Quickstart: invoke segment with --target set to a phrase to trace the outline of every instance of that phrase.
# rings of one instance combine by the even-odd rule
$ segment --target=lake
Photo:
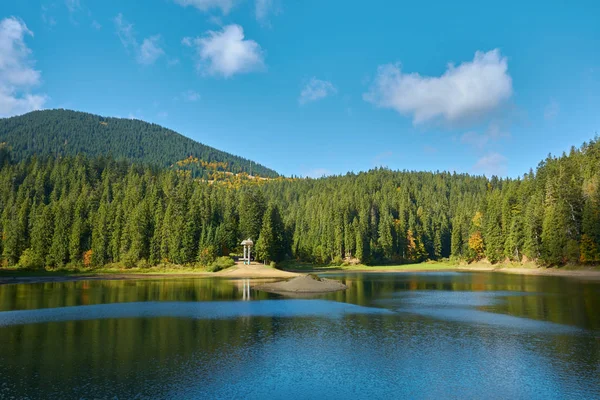
[[[120,399],[141,398],[187,399],[224,398],[282,399],[287,398],[392,398],[571,399],[600,398],[600,282],[548,276],[527,276],[493,273],[431,272],[427,273],[353,273],[326,276],[347,283],[348,291],[305,298],[287,298],[248,289],[255,281],[208,278],[95,281],[6,285],[0,286],[0,398]]]

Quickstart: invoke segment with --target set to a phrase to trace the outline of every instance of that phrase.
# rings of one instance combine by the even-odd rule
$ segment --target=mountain
[[[210,169],[219,169],[235,173],[245,172],[265,177],[278,177],[277,172],[247,159],[224,152],[197,142],[174,131],[154,124],[138,120],[104,117],[87,113],[60,109],[31,112],[27,114],[10,118],[0,119],[0,142],[11,148],[11,156],[18,160],[27,158],[35,154],[39,156],[52,155],[56,156],[75,155],[81,153],[92,157],[106,155],[114,158],[163,166],[185,167],[192,170],[195,176],[205,176]]]

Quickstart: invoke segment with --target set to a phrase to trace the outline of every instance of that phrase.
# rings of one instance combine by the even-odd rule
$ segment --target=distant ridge
[[[191,156],[208,163],[227,163],[226,170],[235,173],[245,172],[266,177],[278,177],[278,172],[241,157],[224,152],[197,142],[174,131],[153,123],[130,119],[107,117],[81,112],[61,109],[53,110],[34,111],[24,115],[0,119],[0,143],[5,142],[11,149],[11,156],[20,160],[36,155],[41,156],[52,155],[57,156],[83,154],[90,156],[111,156],[115,158],[167,167],[173,166],[179,161]],[[194,173],[203,175],[203,168],[198,168]]]

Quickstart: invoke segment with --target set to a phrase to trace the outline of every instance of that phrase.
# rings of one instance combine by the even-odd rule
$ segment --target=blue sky
[[[109,116],[132,117],[158,123],[203,143],[254,160],[287,175],[317,176],[365,170],[382,165],[393,169],[438,170],[519,176],[550,153],[559,154],[592,138],[600,128],[600,5],[597,1],[507,1],[499,2],[463,1],[421,1],[417,2],[328,0],[116,0],[3,0],[0,5],[0,116],[10,116],[41,108],[67,108]]]

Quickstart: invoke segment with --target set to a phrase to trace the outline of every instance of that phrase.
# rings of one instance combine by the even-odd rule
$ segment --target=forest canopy
[[[278,261],[289,258],[319,263],[363,262],[368,264],[391,263],[409,263],[450,258],[471,261],[487,258],[490,262],[534,260],[544,265],[563,265],[567,263],[598,264],[600,259],[600,143],[597,138],[559,157],[548,156],[537,168],[517,179],[486,178],[467,174],[395,171],[381,168],[362,173],[316,179],[284,179],[244,181],[231,185],[207,182],[171,169],[152,168],[147,165],[81,155],[60,157],[14,157],[8,146],[0,146],[0,227],[2,234],[0,249],[3,265],[34,267],[75,265],[100,266],[110,263],[144,266],[165,263],[207,265],[219,256],[238,250],[242,237],[255,239],[259,260]]]
[[[246,159],[216,149],[197,142],[169,129],[139,120],[119,118],[111,118],[75,111],[57,109],[31,112],[27,114],[10,118],[0,119],[0,143],[4,143],[11,148],[12,157],[17,160],[24,160],[34,155],[56,157],[83,154],[89,157],[108,156],[121,160],[150,164],[162,167],[190,168],[195,176],[207,177],[207,172],[218,167],[233,173],[243,172],[270,178],[278,176],[275,171]],[[196,160],[190,166],[189,160]]]

